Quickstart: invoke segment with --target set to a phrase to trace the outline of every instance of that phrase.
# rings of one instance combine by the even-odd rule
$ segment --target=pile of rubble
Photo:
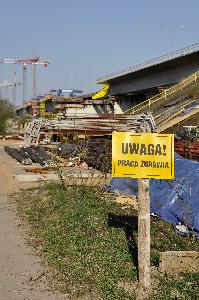
[[[57,120],[35,119],[30,123],[24,135],[24,144],[25,146],[18,149],[5,146],[4,149],[12,158],[25,165],[29,165],[35,162],[41,165],[42,167],[55,165],[58,163],[62,166],[71,167],[75,166],[84,168],[91,167],[105,174],[111,172],[112,144],[111,137],[113,131],[153,132],[156,130],[155,123],[152,115],[150,114],[131,115],[119,114],[105,114],[99,115],[97,114],[91,115],[77,116],[71,116],[63,120]],[[52,144],[52,138],[55,134],[59,135],[61,144],[58,145],[56,151],[54,151],[55,147]],[[51,144],[50,146],[41,146],[42,142],[44,144]],[[52,151],[50,155],[46,152]]]
[[[68,160],[71,164],[71,166],[76,163],[81,166],[86,166],[91,167],[100,171],[104,173],[108,173],[111,172],[112,147],[112,142],[108,139],[97,138],[99,139],[81,140],[75,142],[77,143],[63,143],[57,146],[57,154],[62,157]]]

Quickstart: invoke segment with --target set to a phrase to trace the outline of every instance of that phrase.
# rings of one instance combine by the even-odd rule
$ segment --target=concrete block
[[[111,179],[111,176],[107,176],[107,177],[106,181],[105,179],[101,174],[95,173],[91,175],[87,173],[84,173],[80,174],[66,174],[62,176],[62,178],[66,184],[73,185],[77,184],[78,185],[86,185],[90,186],[91,185],[96,186],[100,185],[109,184]],[[60,177],[56,174],[17,174],[12,177],[17,181],[22,182],[29,182],[48,181],[60,181]]]
[[[199,268],[199,252],[193,251],[168,251],[164,252],[160,252],[160,262],[159,267],[160,271],[165,273],[169,275],[170,274],[183,272],[190,273],[198,272]]]

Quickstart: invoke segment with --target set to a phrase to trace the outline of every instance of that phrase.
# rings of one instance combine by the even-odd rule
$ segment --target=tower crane
[[[5,88],[5,92],[8,87],[12,87],[13,89],[13,94],[12,97],[13,95],[12,103],[14,107],[16,104],[16,87],[20,85],[23,85],[21,84],[23,83],[19,82],[14,81],[16,82],[10,82],[6,80],[2,83],[0,83],[0,88]],[[6,99],[6,96],[5,97]]]
[[[23,67],[23,105],[25,102],[26,99],[27,101],[27,82],[26,84],[27,78],[27,65],[30,64],[32,65],[33,71],[33,75],[32,73],[33,79],[32,87],[33,89],[33,99],[36,99],[36,65],[42,65],[45,67],[49,67],[47,66],[51,63],[49,60],[45,61],[43,61],[39,58],[41,57],[32,57],[34,58],[26,59],[16,59],[4,58],[0,59],[0,63],[7,64],[21,64]]]

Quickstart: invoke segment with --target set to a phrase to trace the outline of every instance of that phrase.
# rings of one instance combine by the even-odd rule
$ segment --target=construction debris
[[[99,140],[89,141],[87,151],[87,155],[85,155],[84,160],[88,165],[104,173],[110,173],[112,168],[111,164],[112,160],[112,141],[110,140],[105,140],[107,139],[102,140],[98,139]]]
[[[96,115],[98,114],[92,115],[86,115],[80,116],[71,116],[63,120],[49,120],[35,119],[30,123],[28,128],[24,136],[24,141],[27,145],[43,143],[50,144],[52,140],[53,135],[56,134],[61,138],[65,138],[69,135],[73,135],[90,136],[110,136],[113,131],[122,131],[145,132],[155,132],[155,123],[152,115],[148,114],[134,115],[127,115],[123,114],[115,115],[108,114]]]
[[[197,143],[192,143],[188,141],[180,140],[175,140],[175,151],[180,155],[186,158],[194,160],[199,161],[199,142]]]
[[[30,173],[34,173],[45,174],[49,174],[50,171],[52,171],[56,170],[56,167],[54,166],[48,166],[46,167],[29,168],[24,168],[25,172]]]
[[[88,167],[88,166],[101,171],[104,173],[110,173],[111,171],[112,144],[111,140],[103,138],[99,138],[97,139],[79,140],[74,143],[68,143],[60,144],[57,148],[57,154],[65,158],[69,161],[69,165],[73,166],[75,161],[77,166],[78,165],[82,167]]]
[[[190,142],[194,143],[192,142],[199,142],[199,128],[196,126],[186,126],[184,127],[180,130],[175,132],[175,136],[177,141],[181,140]]]
[[[58,145],[57,150],[58,155],[69,160],[70,159],[74,159],[72,158],[83,156],[84,149],[86,148],[86,141],[82,140],[81,142],[81,140],[77,143],[66,143]]]
[[[17,135],[0,135],[0,140],[23,140],[23,136]]]
[[[23,164],[26,165],[30,165],[32,164],[32,160],[30,159],[28,155],[26,155],[22,154],[20,150],[19,149],[11,148],[8,146],[4,146],[5,153],[6,151],[12,158],[17,160],[18,162]]]
[[[9,147],[10,146],[4,146],[4,150],[13,158],[17,160],[18,162],[23,164],[26,165],[31,165],[34,161],[34,163],[38,163],[42,166],[47,166],[52,165],[55,163],[51,156],[47,154],[47,153],[41,146],[37,146],[31,145],[33,146],[26,147],[22,147],[18,149]]]
[[[46,151],[40,146],[36,146],[32,145],[32,146],[22,148],[31,156],[31,157],[34,162],[38,163],[42,166],[45,166],[54,164],[54,162],[50,155],[48,155]]]

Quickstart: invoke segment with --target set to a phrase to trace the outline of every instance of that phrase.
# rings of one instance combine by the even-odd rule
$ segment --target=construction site
[[[16,108],[16,115],[20,117],[29,116],[29,122],[25,122],[20,126],[21,133],[18,139],[23,140],[24,145],[41,145],[49,150],[54,149],[61,144],[65,147],[78,140],[83,143],[111,143],[111,135],[113,131],[175,133],[175,151],[184,157],[198,160],[197,142],[199,105],[198,100],[198,88],[199,82],[198,59],[199,45],[194,45],[167,55],[157,58],[123,71],[97,79],[97,83],[105,85],[98,93],[84,95],[82,90],[72,89],[53,89],[42,96],[36,97],[36,65],[40,64],[47,67],[50,61],[41,61],[39,57],[27,60],[13,60],[3,59],[2,63],[23,64],[23,106]],[[26,81],[26,64],[33,64],[33,100],[25,102]],[[9,82],[3,84],[10,86]],[[13,91],[17,84],[15,81]],[[145,77],[148,77],[147,83]],[[17,100],[13,99],[13,103]]]
[[[153,267],[169,276],[175,273],[183,272],[186,274],[198,272],[199,262],[199,206],[198,201],[199,183],[199,43],[114,73],[95,79],[100,89],[94,93],[84,94],[82,90],[64,87],[50,90],[41,95],[37,95],[37,66],[45,67],[48,77],[48,69],[56,62],[35,57],[28,59],[0,59],[0,64],[18,64],[22,66],[23,76],[22,81],[5,81],[0,84],[2,102],[8,88],[12,88],[12,98],[10,102],[13,112],[6,129],[0,134],[0,172],[6,176],[1,176],[1,188],[5,206],[11,205],[7,199],[9,193],[23,193],[16,199],[21,199],[26,196],[26,200],[17,200],[24,214],[29,210],[28,216],[31,222],[36,224],[49,208],[45,207],[46,195],[43,191],[43,185],[51,185],[52,196],[56,192],[55,185],[62,185],[63,189],[57,197],[70,197],[69,189],[74,188],[79,191],[76,195],[78,204],[89,201],[84,197],[80,199],[78,194],[82,193],[83,187],[95,189],[106,198],[113,197],[119,208],[107,215],[106,220],[111,230],[122,229],[125,233],[125,238],[121,237],[120,241],[127,240],[127,251],[134,263],[133,272],[135,273],[136,265],[134,239],[130,233],[136,227],[132,220],[132,213],[138,210],[137,180],[132,178],[112,177],[112,133],[118,132],[170,134],[174,134],[175,168],[175,178],[171,180],[156,180],[151,174],[150,185],[150,203],[152,219],[152,235],[155,236],[157,227],[163,233],[165,224],[172,224],[168,238],[170,246],[159,246],[151,250],[154,261],[158,260]],[[0,279],[4,288],[0,299],[94,299],[133,299],[138,287],[124,284],[126,274],[122,268],[113,268],[115,273],[121,273],[121,281],[117,276],[117,287],[124,291],[113,292],[108,298],[108,290],[102,288],[99,282],[88,283],[84,286],[85,275],[80,266],[77,275],[64,273],[64,260],[70,260],[66,253],[62,261],[60,253],[65,250],[53,250],[60,232],[55,233],[54,237],[46,230],[42,237],[32,238],[36,244],[38,239],[44,247],[43,253],[47,252],[53,262],[61,273],[60,278],[69,282],[69,288],[59,288],[51,291],[43,298],[38,289],[28,288],[28,297],[23,290],[23,283],[27,276],[18,277],[14,290],[11,286],[8,293],[5,288],[11,282],[12,272],[17,273],[17,264],[13,267],[8,262],[9,275],[5,278],[1,274]],[[30,269],[34,266],[34,275],[28,275],[44,289],[46,277],[42,283],[39,279],[46,276],[34,260],[29,265],[27,271],[23,267],[23,258],[17,249],[20,260],[21,273],[31,273]],[[29,209],[28,197],[33,204],[32,196],[34,192],[43,205],[43,211],[37,212],[37,218]],[[8,249],[15,249],[15,244],[20,243],[18,233],[12,233],[12,237],[0,252],[5,261]],[[32,99],[27,99],[27,64],[32,66]],[[53,214],[49,214],[43,222],[47,224],[50,219],[55,220],[61,205],[58,200],[52,200],[57,205]],[[199,299],[199,291],[196,283],[194,298],[162,298],[158,297],[157,288],[151,299]],[[92,256],[92,245],[89,244],[87,250],[80,250],[86,262],[83,268],[89,265],[85,253]],[[16,89],[22,87],[23,95],[20,107],[16,103]],[[103,264],[96,262],[92,275],[86,275],[91,279],[95,272],[106,272],[100,270]],[[0,224],[5,230],[4,235],[9,234],[6,223],[6,215],[1,218]],[[72,276],[77,276],[79,281],[76,289],[81,292],[73,291]],[[49,235],[53,239],[52,246],[47,245],[44,237]],[[93,220],[88,227],[97,231]],[[117,246],[116,238],[121,232],[114,236],[112,242]],[[118,264],[126,264],[118,255]],[[68,206],[66,210],[62,209],[65,215],[72,208]],[[11,220],[15,213],[6,213]],[[187,237],[191,239],[186,244],[182,241]],[[104,264],[109,264],[109,259],[106,255]],[[10,250],[10,258],[15,255]],[[78,223],[82,219],[79,211],[79,216]],[[72,238],[66,242],[71,245]],[[86,228],[84,223],[79,227]],[[99,234],[106,232],[104,228]],[[99,208],[95,201],[94,207]],[[171,245],[173,239],[176,245]],[[136,299],[146,299],[142,296]],[[103,248],[101,252],[109,250]],[[85,193],[89,198],[87,189]]]

